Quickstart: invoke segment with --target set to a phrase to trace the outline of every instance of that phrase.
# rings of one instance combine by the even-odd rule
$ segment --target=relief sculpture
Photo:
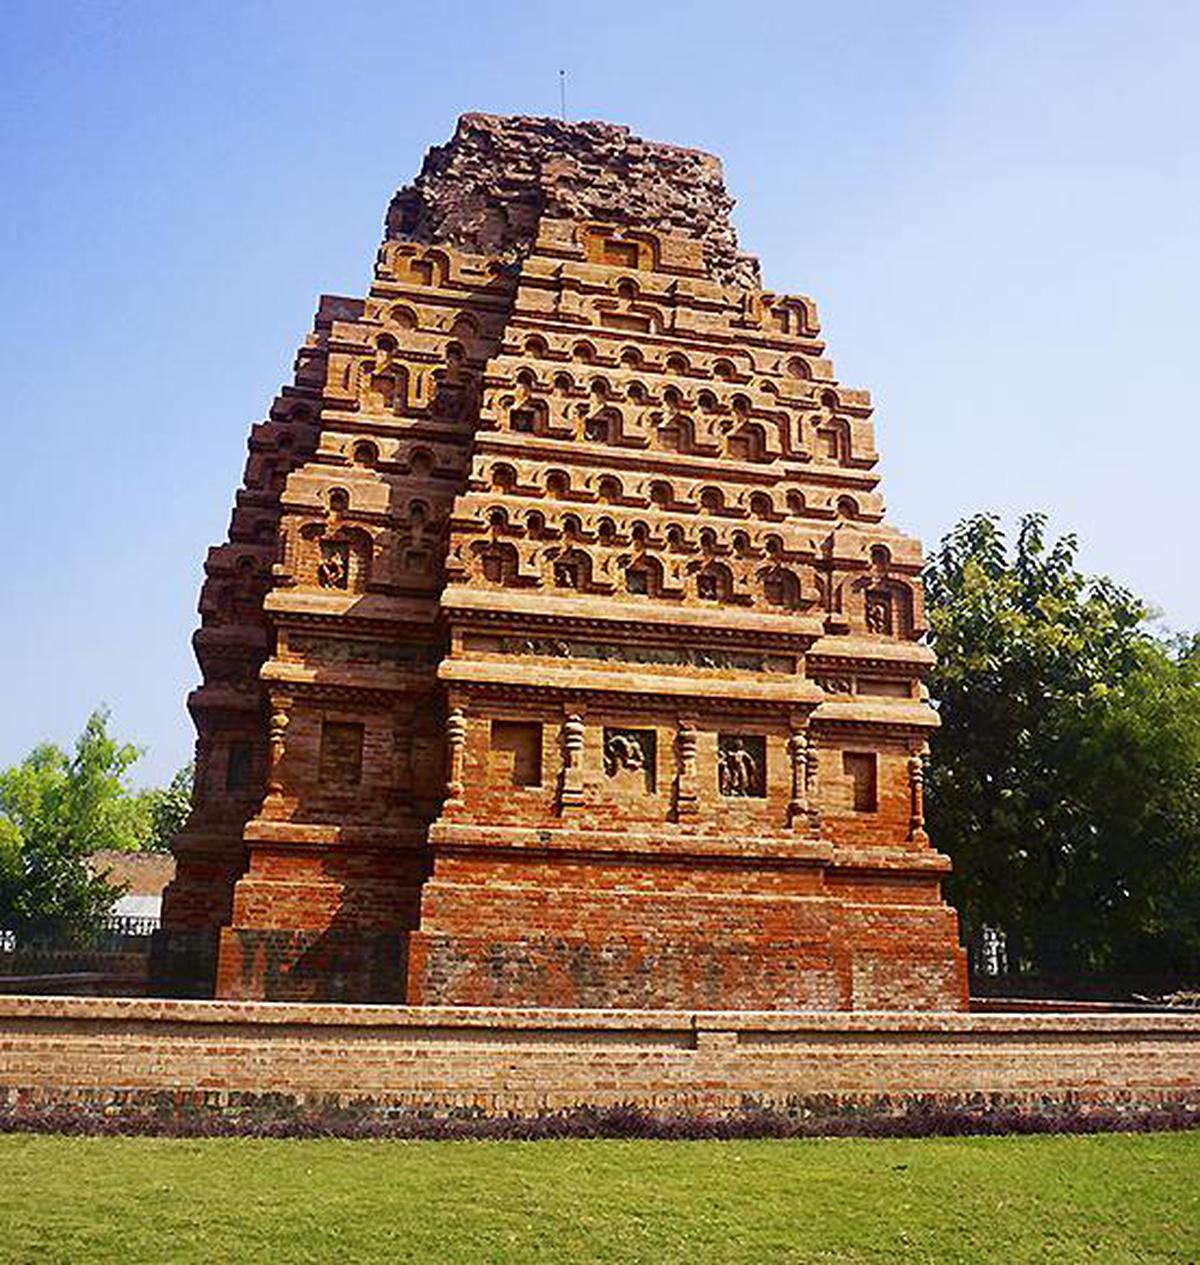
[[[758,797],[764,794],[764,783],[765,745],[761,737],[746,737],[735,735],[720,735],[718,747],[718,782],[720,794],[727,797]]]

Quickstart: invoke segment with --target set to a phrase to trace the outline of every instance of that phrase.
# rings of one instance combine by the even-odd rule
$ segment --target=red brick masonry
[[[651,1110],[729,1113],[749,1107],[794,1108],[819,1099],[858,1104],[977,1100],[1034,1107],[1056,1104],[1154,1106],[1172,1102],[1200,1106],[1200,1014],[1036,1014],[611,1011],[390,1007],[21,996],[0,998],[0,1101],[72,1102],[151,1099],[165,1091],[203,1091],[219,1104],[224,1096],[274,1095],[301,1104],[317,1100],[439,1112],[471,1107],[487,1114],[529,1115],[583,1105],[634,1104]]]
[[[155,990],[176,997],[492,1007],[796,1010],[967,1009],[967,975],[955,914],[942,896],[951,861],[927,836],[923,812],[927,738],[939,721],[928,701],[921,544],[886,521],[869,393],[837,380],[812,299],[761,289],[757,264],[738,249],[717,158],[646,141],[612,125],[469,115],[394,202],[367,294],[324,297],[290,383],[255,426],[227,541],[209,551],[194,644],[204,681],[188,698],[198,733],[193,814],[174,844],[179,871],[166,892],[154,956]]]

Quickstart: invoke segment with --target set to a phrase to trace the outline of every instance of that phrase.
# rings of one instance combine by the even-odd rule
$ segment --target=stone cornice
[[[769,615],[725,606],[712,608],[658,603],[651,599],[631,601],[575,594],[568,596],[450,584],[442,594],[442,608],[452,625],[503,624],[518,629],[554,628],[649,637],[678,636],[682,630],[698,642],[723,643],[733,641],[802,653],[822,634],[823,624],[820,616],[792,614]]]
[[[702,679],[695,673],[674,675],[646,670],[645,665],[621,665],[609,671],[581,667],[578,660],[565,667],[541,659],[533,677],[527,664],[491,659],[448,658],[438,667],[438,679],[450,687],[478,687],[513,695],[546,694],[602,698],[623,695],[666,701],[685,700],[698,711],[719,710],[733,706],[763,706],[781,710],[818,707],[825,697],[821,689],[804,678],[743,674],[729,678],[706,672]]]

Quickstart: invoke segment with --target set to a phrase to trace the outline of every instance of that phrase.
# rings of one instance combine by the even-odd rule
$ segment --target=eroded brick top
[[[555,118],[463,114],[449,143],[429,149],[417,178],[393,197],[386,220],[386,236],[426,243],[447,243],[470,253],[521,256],[532,246],[540,217],[601,221],[671,233],[702,241],[708,274],[723,285],[759,286],[758,261],[740,250],[729,214],[735,202],[726,192],[719,158],[701,151],[643,140],[622,126],[600,122],[564,122]]]

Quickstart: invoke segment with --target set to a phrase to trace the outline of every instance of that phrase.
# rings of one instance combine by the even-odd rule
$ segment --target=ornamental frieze
[[[312,658],[323,663],[351,666],[423,667],[435,664],[440,658],[440,647],[396,641],[349,639],[327,635],[292,632],[288,638],[288,648],[292,653]]]
[[[488,637],[470,635],[464,639],[464,649],[489,653],[649,665],[685,667],[706,670],[740,671],[789,675],[795,674],[797,667],[796,657],[749,651],[738,651],[682,645],[671,646],[575,640],[566,638]]]

